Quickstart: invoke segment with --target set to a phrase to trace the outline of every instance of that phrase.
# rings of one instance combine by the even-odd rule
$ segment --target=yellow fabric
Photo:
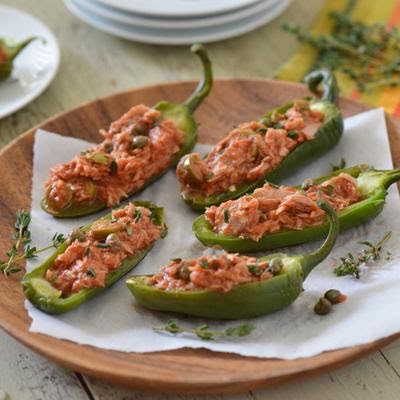
[[[400,116],[400,87],[390,88],[377,88],[368,93],[360,93],[357,89],[355,83],[341,73],[336,73],[342,95],[347,96],[373,106],[383,106],[387,112]],[[400,27],[400,0],[386,0],[382,1],[370,0],[358,0],[351,14],[353,19],[362,21],[368,24],[379,22],[386,24],[388,28],[395,26]],[[313,64],[316,54],[314,49],[307,45],[302,45],[294,55],[277,73],[277,78],[286,80],[301,81],[306,73],[309,71]],[[347,0],[327,0],[311,29],[311,34],[316,35],[330,32],[333,26],[332,20],[328,17],[330,12],[336,10],[343,10],[347,4]]]

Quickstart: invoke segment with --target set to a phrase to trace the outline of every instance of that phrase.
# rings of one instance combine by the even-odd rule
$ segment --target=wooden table
[[[195,79],[198,75],[197,61],[190,56],[187,47],[162,47],[133,43],[115,38],[95,30],[79,21],[66,10],[61,1],[47,0],[5,0],[1,2],[22,9],[38,17],[50,27],[58,38],[61,49],[61,63],[59,72],[53,83],[41,97],[19,112],[0,121],[0,146],[2,147],[21,133],[52,115],[104,95],[134,87],[180,79]],[[53,400],[76,399],[116,400],[151,399],[194,399],[198,397],[147,394],[119,388],[61,368],[32,353],[0,330],[0,400],[7,399],[7,394],[14,400],[30,400],[34,399]],[[345,368],[302,382],[297,382],[277,388],[254,391],[235,396],[214,396],[207,399],[269,399],[346,400],[371,399],[396,400],[400,398],[400,340],[365,359]],[[308,27],[324,0],[295,0],[288,10],[279,18],[267,26],[239,38],[208,45],[216,77],[271,77],[278,66],[293,53],[297,45],[294,39],[281,31],[279,27],[285,21],[292,21]]]

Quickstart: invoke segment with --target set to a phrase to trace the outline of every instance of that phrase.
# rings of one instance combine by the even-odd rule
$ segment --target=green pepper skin
[[[29,45],[33,41],[37,39],[37,37],[30,37],[14,45],[7,44],[5,40],[0,38],[0,81],[7,79],[11,74],[13,67],[13,63],[15,59],[25,47]]]
[[[22,280],[22,286],[25,297],[37,308],[49,314],[61,314],[72,310],[109,287],[131,270],[143,259],[153,246],[153,244],[146,249],[140,252],[136,256],[127,257],[116,270],[111,272],[106,276],[105,287],[99,288],[85,288],[65,298],[61,298],[61,292],[53,286],[44,277],[47,271],[52,265],[57,256],[65,251],[68,246],[68,243],[63,243],[49,258],[31,272],[25,274]],[[154,220],[156,224],[164,228],[161,237],[165,237],[167,233],[167,228],[164,222],[164,210],[148,201],[135,201],[134,204],[138,206],[142,206],[150,209]],[[105,216],[101,219],[111,219],[111,212]],[[91,224],[81,229],[84,231],[90,230]]]
[[[339,231],[339,223],[336,215],[332,208],[325,202],[321,202],[320,206],[327,212],[331,224],[328,236],[321,248],[314,252],[309,254],[294,256],[288,256],[282,253],[278,253],[263,257],[258,261],[266,261],[273,258],[279,258],[283,264],[282,272],[272,278],[267,280],[239,285],[227,292],[200,290],[185,291],[181,290],[162,290],[145,284],[146,276],[138,276],[129,278],[126,282],[129,289],[139,304],[151,310],[175,312],[200,317],[214,319],[227,319],[231,320],[256,317],[276,312],[290,305],[302,292],[303,282],[314,267],[327,257],[333,247]]]
[[[311,109],[319,111],[325,115],[323,124],[316,133],[314,139],[303,142],[287,155],[277,167],[258,180],[237,185],[235,190],[216,194],[204,197],[201,193],[191,194],[180,193],[183,199],[191,208],[203,212],[205,208],[214,205],[218,205],[228,200],[235,199],[260,187],[267,181],[274,183],[278,183],[283,179],[289,176],[301,167],[306,165],[327,152],[339,142],[343,132],[343,120],[339,108],[333,103],[327,100],[308,97]],[[323,81],[324,93],[323,98],[337,101],[337,85],[334,76],[326,70],[320,70],[312,72],[320,80],[317,82]],[[263,115],[261,119],[268,118],[275,112],[284,113],[293,106],[294,102],[290,102]],[[309,80],[305,77],[311,91],[316,91],[315,78]]]
[[[160,112],[163,120],[173,120],[178,128],[183,131],[185,135],[184,142],[179,150],[175,155],[169,167],[175,166],[183,155],[192,150],[197,141],[197,135],[198,125],[192,115],[197,108],[208,95],[212,87],[213,81],[211,64],[204,46],[200,44],[194,44],[191,48],[192,53],[196,54],[200,58],[203,68],[203,77],[195,90],[187,100],[181,104],[175,104],[165,101],[161,101],[153,107]],[[60,211],[52,209],[48,204],[45,197],[41,201],[42,209],[55,217],[62,218],[70,218],[83,216],[91,214],[107,208],[106,204],[96,199],[90,203],[84,203],[72,204],[66,208]],[[167,172],[167,167],[163,172],[150,178],[140,190],[143,190]]]
[[[358,179],[358,187],[364,198],[360,201],[350,206],[338,213],[338,217],[340,221],[340,230],[343,231],[358,226],[367,222],[377,216],[382,210],[384,205],[388,187],[393,183],[400,179],[400,170],[384,171],[377,171],[372,169],[366,165],[360,165],[336,171],[330,175],[314,179],[315,182],[321,183],[344,171],[349,174]],[[288,229],[264,235],[258,242],[247,238],[241,238],[214,233],[203,215],[195,220],[192,227],[194,233],[199,240],[206,246],[219,246],[227,251],[234,252],[254,252],[301,244],[321,239],[326,235],[329,226],[328,222],[300,230],[290,230]]]

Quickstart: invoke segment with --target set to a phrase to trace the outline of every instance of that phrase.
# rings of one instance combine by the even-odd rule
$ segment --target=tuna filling
[[[155,224],[152,219],[150,210],[143,207],[137,207],[131,203],[124,208],[112,211],[112,220],[102,220],[95,222],[87,233],[77,229],[70,234],[68,247],[62,254],[58,255],[50,269],[46,273],[46,278],[53,286],[62,291],[64,297],[77,292],[83,288],[89,288],[104,287],[106,277],[109,272],[115,271],[126,258],[133,256],[146,249],[154,242],[159,239],[163,228]]]
[[[204,159],[197,153],[190,154],[182,158],[177,168],[177,176],[181,186],[182,194],[186,197],[199,193],[207,196],[228,191],[235,191],[237,185],[248,182],[253,182],[262,178],[269,172],[275,169],[288,154],[304,141],[312,140],[323,122],[324,116],[321,112],[311,110],[308,101],[302,100],[296,102],[285,114],[273,113],[270,119],[257,122],[255,121],[242,124],[232,131],[225,138],[215,145]]]
[[[259,262],[255,257],[240,256],[236,254],[225,253],[217,256],[204,256],[194,259],[175,259],[165,266],[161,268],[160,272],[146,279],[146,284],[162,290],[180,290],[184,291],[201,290],[212,290],[226,292],[241,284],[260,281],[269,279],[281,272],[282,266],[280,260],[276,259],[273,262],[269,261]]]
[[[50,208],[56,211],[60,211],[74,204],[89,204],[98,201],[110,207],[119,203],[120,199],[140,190],[153,177],[164,171],[171,163],[184,141],[184,133],[177,129],[173,121],[160,119],[160,112],[142,105],[137,105],[131,109],[118,120],[112,123],[108,131],[100,130],[104,140],[101,144],[82,153],[69,162],[58,165],[51,169],[50,176],[46,182],[46,201]]]
[[[304,190],[283,186],[277,187],[267,183],[261,188],[255,190],[253,194],[244,196],[236,200],[231,200],[223,203],[219,206],[213,206],[206,209],[205,216],[213,231],[219,234],[229,235],[242,238],[247,238],[257,241],[265,234],[274,232],[284,229],[301,229],[322,223],[325,219],[325,212],[317,206],[317,200],[322,199],[328,200],[337,213],[350,205],[359,201],[361,197],[357,190],[357,180],[347,173],[342,173],[318,185],[311,182],[303,186]]]

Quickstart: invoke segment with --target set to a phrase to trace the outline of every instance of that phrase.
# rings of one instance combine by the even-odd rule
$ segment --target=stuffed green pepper
[[[198,239],[207,246],[220,246],[228,251],[247,252],[259,251],[304,243],[322,238],[329,229],[324,212],[317,207],[317,199],[327,200],[338,214],[341,230],[352,228],[368,221],[381,212],[389,186],[400,179],[400,170],[378,171],[366,165],[359,165],[336,171],[330,175],[314,179],[306,179],[301,187],[276,186],[266,182],[263,187],[255,190],[252,194],[208,208],[204,214],[196,219],[193,224],[193,231]]]
[[[321,81],[325,91],[321,99],[310,97],[296,100],[263,115],[261,119],[241,124],[215,145],[203,159],[198,153],[192,153],[183,157],[177,167],[177,177],[180,183],[182,197],[188,205],[197,210],[202,210],[206,207],[219,204],[230,199],[234,199],[259,187],[267,180],[275,183],[288,176],[300,167],[325,153],[335,146],[341,137],[343,129],[343,121],[340,111],[335,103],[337,98],[337,86],[334,76],[326,70],[312,72],[305,80],[314,92]]]
[[[78,155],[69,162],[53,167],[45,184],[45,195],[42,201],[43,210],[57,217],[75,217],[89,214],[107,207],[115,206],[123,199],[141,190],[159,177],[179,161],[181,157],[192,149],[197,139],[197,124],[192,115],[210,91],[212,84],[212,76],[211,65],[204,47],[197,43],[190,49],[199,56],[203,66],[204,73],[203,78],[192,95],[183,104],[173,104],[162,100],[152,108],[141,104],[133,107],[119,119],[111,124],[108,130],[100,130],[104,139],[102,143]]]
[[[73,230],[66,241],[41,265],[25,275],[22,280],[23,291],[26,298],[36,307],[49,314],[59,314],[72,310],[110,286],[138,264],[150,250],[155,242],[166,235],[167,229],[164,223],[164,210],[147,201],[136,201],[113,211],[104,217],[83,228]]]
[[[224,253],[213,256],[203,256],[199,258],[186,260],[175,259],[165,266],[156,275],[131,277],[127,281],[127,285],[138,303],[152,310],[176,312],[205,318],[222,319],[238,319],[256,317],[278,311],[286,307],[294,301],[302,291],[303,282],[313,268],[321,262],[330,252],[335,242],[339,229],[339,223],[335,213],[331,206],[325,202],[321,202],[320,206],[326,211],[331,224],[328,236],[323,245],[315,252],[308,254],[292,256],[279,253],[257,259],[253,257],[241,256],[237,254]]]

